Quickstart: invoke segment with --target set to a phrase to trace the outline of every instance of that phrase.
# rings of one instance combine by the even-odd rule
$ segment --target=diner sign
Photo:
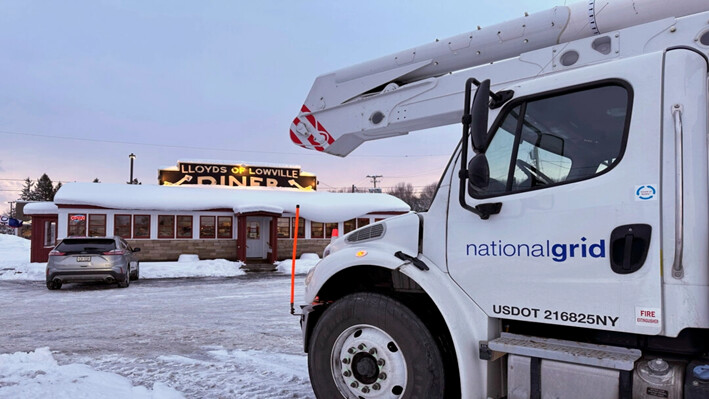
[[[159,169],[159,184],[164,185],[216,185],[236,187],[282,187],[297,188],[303,190],[316,190],[317,180],[315,176],[309,175],[303,176],[299,167],[271,166],[252,166],[240,164],[229,165],[225,164],[215,164],[196,162],[178,162],[177,169]]]

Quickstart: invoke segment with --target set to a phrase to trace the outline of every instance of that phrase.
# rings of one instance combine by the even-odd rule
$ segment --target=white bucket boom
[[[400,131],[369,135],[362,133],[365,129],[361,127],[342,132],[329,130],[319,121],[318,114],[346,104],[364,100],[375,94],[394,90],[406,84],[485,64],[518,56],[523,53],[666,18],[685,16],[708,10],[708,0],[591,0],[564,6],[558,6],[548,10],[440,40],[319,76],[316,80],[298,115],[290,126],[290,139],[299,146],[342,156],[347,155],[364,141],[403,134],[408,131]],[[379,125],[387,116],[375,114],[366,116],[373,125]]]

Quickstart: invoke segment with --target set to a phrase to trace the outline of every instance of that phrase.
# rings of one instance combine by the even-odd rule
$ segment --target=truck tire
[[[371,293],[356,293],[342,298],[326,309],[315,327],[310,340],[308,362],[311,383],[317,398],[399,398],[403,399],[426,398],[443,398],[445,377],[443,359],[434,339],[426,326],[411,310],[399,302],[387,296]]]

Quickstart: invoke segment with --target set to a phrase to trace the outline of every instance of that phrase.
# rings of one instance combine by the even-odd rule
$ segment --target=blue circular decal
[[[644,185],[639,187],[636,191],[636,196],[641,200],[649,200],[654,198],[656,194],[656,189],[651,185]]]

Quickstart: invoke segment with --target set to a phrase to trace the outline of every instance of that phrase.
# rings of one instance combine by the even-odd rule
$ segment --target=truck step
[[[618,347],[584,343],[562,340],[527,336],[509,333],[502,333],[501,337],[488,342],[489,349],[500,354],[514,354],[526,356],[533,358],[546,359],[618,370],[628,371],[633,370],[635,361],[642,356],[641,350]]]

